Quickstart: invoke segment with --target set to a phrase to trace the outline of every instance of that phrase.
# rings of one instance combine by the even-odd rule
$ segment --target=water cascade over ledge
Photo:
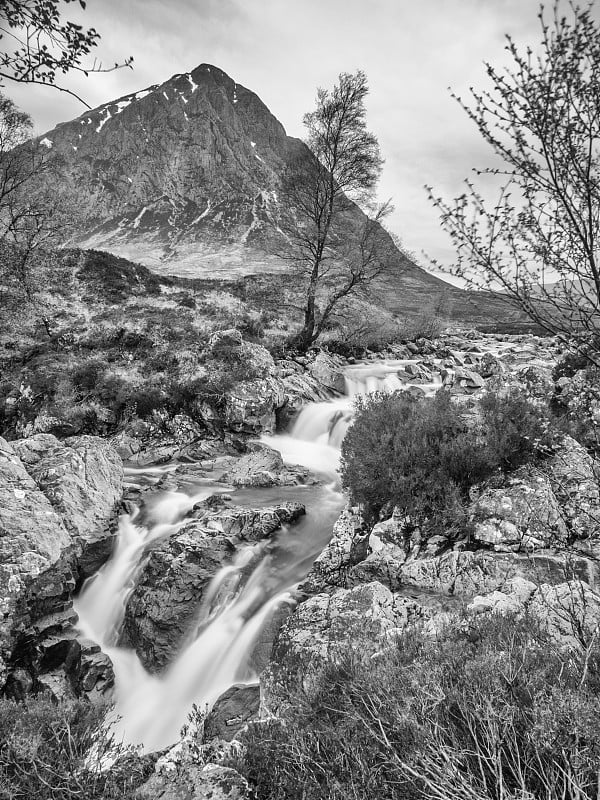
[[[321,486],[243,490],[233,494],[234,501],[259,507],[286,496],[306,502],[307,516],[291,528],[278,532],[268,549],[265,542],[240,548],[232,563],[215,574],[199,607],[196,622],[173,662],[160,676],[147,672],[134,651],[117,646],[128,600],[143,568],[145,553],[150,544],[175,534],[185,523],[185,517],[195,505],[216,492],[225,490],[222,485],[202,485],[192,495],[181,491],[155,492],[143,507],[121,517],[114,554],[98,573],[86,581],[75,603],[82,635],[97,642],[113,661],[115,676],[115,734],[125,742],[142,746],[148,751],[161,749],[175,742],[193,704],[208,707],[233,684],[257,679],[247,667],[255,642],[275,607],[290,600],[290,591],[305,577],[312,564],[330,538],[332,527],[343,503],[337,476],[341,444],[352,417],[353,396],[375,390],[391,391],[402,386],[395,373],[411,361],[359,364],[346,372],[346,396],[304,406],[289,434],[266,437],[262,440],[280,450],[286,463],[304,465],[324,480]],[[128,469],[126,473],[131,480],[155,481],[165,472],[174,470],[172,465]],[[249,561],[259,560],[254,570],[247,576]],[[437,382],[423,388],[432,393],[441,384]]]

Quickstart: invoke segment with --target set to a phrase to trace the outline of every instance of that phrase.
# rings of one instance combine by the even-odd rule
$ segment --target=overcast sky
[[[371,130],[378,136],[385,162],[379,193],[382,200],[391,197],[396,210],[387,225],[426,263],[426,254],[451,264],[454,254],[422,187],[428,183],[447,199],[461,193],[461,182],[475,166],[485,166],[489,154],[466,115],[450,96],[449,87],[465,97],[471,84],[480,88],[486,85],[484,61],[497,65],[506,61],[504,34],[510,33],[517,41],[536,45],[540,40],[537,0],[88,0],[86,12],[78,14],[83,23],[95,26],[103,38],[96,52],[106,64],[134,55],[134,69],[66,81],[93,107],[206,62],[220,67],[235,80],[258,94],[291,135],[302,136],[302,114],[313,107],[317,86],[331,87],[340,72],[364,69],[369,79],[368,119]],[[83,106],[68,96],[43,87],[7,85],[5,91],[33,118],[39,134],[83,112]],[[76,5],[69,6],[69,18],[77,17]]]

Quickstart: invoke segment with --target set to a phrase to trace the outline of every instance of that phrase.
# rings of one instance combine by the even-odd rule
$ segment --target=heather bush
[[[401,393],[391,395],[378,393],[357,398],[355,418],[342,445],[342,484],[349,492],[353,502],[363,504],[368,517],[374,520],[385,505],[396,505],[431,534],[460,520],[462,507],[472,485],[488,477],[497,468],[483,441],[467,423],[446,392],[440,392],[430,400],[417,401]]]
[[[66,701],[57,703],[42,695],[18,704],[10,700],[0,700],[0,800],[74,800],[78,798],[114,800],[133,798],[137,787],[146,779],[151,768],[148,762],[126,754],[102,728],[104,710],[82,701]],[[109,770],[100,770],[100,759],[109,751],[112,758],[121,759]],[[96,759],[90,757],[96,752]]]
[[[383,509],[398,506],[425,535],[456,532],[465,528],[469,489],[499,470],[510,470],[527,461],[543,457],[551,452],[556,436],[544,409],[513,393],[503,398],[489,392],[481,401],[481,425],[469,420],[442,390],[434,398],[418,401],[403,393],[388,394],[376,393],[357,399],[355,418],[342,445],[342,485],[349,491],[352,501],[363,505],[368,518],[374,520]]]
[[[241,768],[255,787],[257,800],[334,800],[383,798],[396,800],[597,800],[600,736],[597,720],[600,709],[600,650],[597,641],[582,655],[562,653],[535,623],[526,617],[484,617],[462,619],[433,638],[417,630],[406,634],[375,658],[364,658],[358,641],[346,657],[331,662],[318,681],[292,695],[285,719],[253,724],[246,736],[247,752]]]
[[[547,406],[540,404],[533,404],[516,389],[505,395],[501,395],[490,392],[485,393],[480,401],[486,445],[501,468],[505,470],[513,469],[529,461],[542,458],[552,453],[558,437],[556,429],[552,423]]]

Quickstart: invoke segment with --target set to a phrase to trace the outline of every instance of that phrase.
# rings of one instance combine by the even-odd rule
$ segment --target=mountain
[[[191,277],[228,277],[285,271],[288,265],[277,256],[282,236],[277,227],[279,182],[285,165],[300,153],[309,152],[300,140],[287,136],[284,128],[255,93],[234,81],[216,66],[202,64],[191,72],[174,76],[164,83],[127,95],[55,127],[37,140],[47,148],[50,172],[79,211],[83,222],[69,244],[105,250],[143,264],[160,273]],[[436,304],[442,295],[452,317],[484,321],[498,302],[480,295],[473,307],[473,297],[422,270],[397,250],[385,290],[385,306],[394,312],[415,311]],[[505,302],[500,302],[500,317],[506,318]]]
[[[38,140],[51,150],[51,166],[70,198],[74,200],[86,221],[72,243],[85,247],[101,248],[137,261],[160,271],[191,275],[262,271],[276,266],[269,240],[275,227],[272,211],[276,205],[278,178],[287,161],[304,146],[301,141],[287,136],[283,127],[255,94],[232,80],[221,70],[205,63],[187,74],[176,75],[166,82],[115,100],[51,130]]]

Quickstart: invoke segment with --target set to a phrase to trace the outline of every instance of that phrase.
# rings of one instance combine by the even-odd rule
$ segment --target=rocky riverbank
[[[236,331],[215,335],[211,345],[252,362],[252,378],[234,385],[220,405],[220,416],[200,405],[196,418],[184,415],[133,421],[108,441],[86,435],[59,440],[50,433],[32,433],[45,424],[39,419],[24,438],[0,444],[0,526],[3,551],[0,586],[4,615],[0,645],[4,693],[15,698],[46,688],[58,696],[109,693],[112,679],[111,661],[94,643],[76,639],[72,598],[75,589],[106,560],[113,544],[117,515],[154,492],[206,480],[224,489],[190,507],[176,531],[150,545],[126,607],[120,643],[134,647],[147,669],[159,672],[171,663],[194,622],[194,615],[214,575],[229,564],[248,543],[266,544],[282,525],[294,525],[304,511],[301,494],[314,479],[306,468],[286,465],[275,448],[252,443],[254,438],[275,432],[307,402],[322,402],[352,388],[406,390],[418,398],[444,387],[467,412],[477,417],[477,398],[487,387],[502,391],[515,386],[535,402],[552,396],[568,410],[582,402],[576,388],[587,380],[582,369],[569,376],[556,376],[557,344],[552,340],[467,334],[398,346],[383,354],[372,354],[359,363],[318,351],[306,357],[276,360],[262,347],[245,343]],[[217,781],[222,797],[245,797],[246,785],[228,766],[242,747],[247,721],[275,714],[285,716],[286,700],[296,687],[316,682],[322,665],[358,640],[376,656],[406,629],[415,628],[427,637],[469,615],[513,613],[535,615],[554,633],[558,647],[575,647],[600,624],[597,565],[600,511],[597,464],[593,456],[569,435],[542,468],[522,467],[505,480],[493,479],[477,488],[468,511],[474,527],[466,539],[409,536],[397,514],[366,527],[358,509],[346,508],[335,525],[331,539],[295,592],[295,610],[276,615],[253,663],[260,676],[260,708],[256,690],[230,692],[216,703],[210,717],[157,762],[155,775],[141,794],[162,791],[177,770],[177,781],[198,791]],[[231,502],[223,492],[297,486],[298,498],[254,508]],[[151,481],[137,478],[147,465],[170,462],[174,466]],[[240,572],[242,582],[263,552],[260,547]],[[589,419],[594,418],[594,397],[586,399]],[[122,458],[130,465],[124,487]],[[581,621],[578,635],[573,630],[573,619]]]

